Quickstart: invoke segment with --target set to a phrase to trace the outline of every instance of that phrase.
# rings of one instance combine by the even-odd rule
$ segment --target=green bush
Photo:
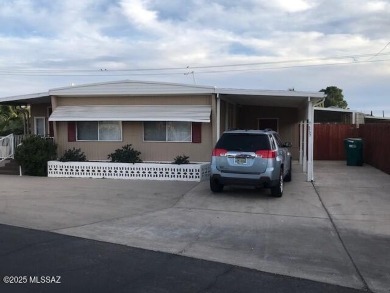
[[[23,140],[21,145],[18,146],[15,151],[15,159],[19,164],[22,168],[23,173],[27,175],[38,176],[47,176],[47,163],[48,161],[56,159],[57,155],[56,151],[58,146],[53,142],[39,136],[30,136]]]
[[[73,147],[74,148],[66,150],[64,154],[59,160],[62,162],[70,162],[68,161],[75,162],[82,162],[86,161],[86,157],[84,153],[85,152],[82,152],[80,148],[77,149]]]
[[[140,158],[141,152],[137,151],[138,150],[133,149],[131,144],[127,144],[120,149],[115,150],[115,152],[108,155],[108,157],[112,162],[131,163],[141,163],[142,161]]]
[[[187,156],[183,154],[184,155],[179,155],[174,158],[173,164],[177,164],[179,165],[184,164],[188,164],[190,163],[189,158],[189,156]]]

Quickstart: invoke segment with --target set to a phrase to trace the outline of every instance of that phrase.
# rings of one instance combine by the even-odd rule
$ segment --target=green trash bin
[[[344,140],[345,153],[346,151],[347,165],[350,166],[362,166],[363,164],[363,140],[360,138],[348,138]]]

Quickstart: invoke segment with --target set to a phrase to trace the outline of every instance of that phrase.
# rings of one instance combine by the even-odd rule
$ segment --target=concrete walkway
[[[221,262],[286,275],[377,292],[389,292],[390,284],[390,215],[389,176],[369,166],[359,167],[348,167],[342,162],[315,162],[316,179],[315,186],[305,181],[305,176],[298,165],[294,166],[293,181],[285,186],[285,195],[281,198],[271,198],[268,191],[243,188],[230,188],[220,194],[211,194],[207,183],[105,180],[37,178],[32,177],[0,176],[0,223],[50,231],[70,235]]]
[[[368,165],[361,167],[346,166],[343,162],[317,162],[316,167],[317,179],[315,183],[316,188],[324,205],[345,248],[361,277],[373,292],[390,292],[390,176]]]

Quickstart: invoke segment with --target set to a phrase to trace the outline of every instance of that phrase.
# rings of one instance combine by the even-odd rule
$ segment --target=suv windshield
[[[236,151],[255,152],[259,150],[269,150],[270,148],[269,141],[266,135],[256,134],[236,133],[226,133],[221,137],[216,146],[216,148],[224,149],[228,151]]]

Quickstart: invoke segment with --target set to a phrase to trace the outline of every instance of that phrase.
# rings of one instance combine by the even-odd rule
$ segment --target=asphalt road
[[[296,278],[267,273],[231,265],[141,249],[41,231],[4,225],[0,225],[0,292],[126,292],[225,292],[276,292],[296,293],[309,292],[365,292],[354,289]]]

